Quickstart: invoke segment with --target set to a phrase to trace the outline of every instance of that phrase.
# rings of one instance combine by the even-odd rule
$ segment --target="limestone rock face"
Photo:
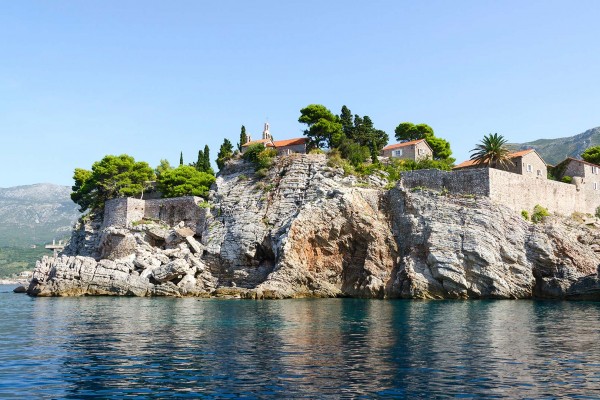
[[[197,221],[150,221],[125,227],[102,227],[101,221],[93,219],[79,225],[62,255],[56,258],[45,257],[38,262],[27,293],[40,296],[98,295],[165,296],[202,296],[252,298],[332,297],[399,298],[439,299],[444,298],[593,298],[600,295],[596,273],[600,260],[600,231],[594,226],[579,224],[568,218],[551,217],[544,223],[532,224],[509,209],[484,198],[471,198],[424,191],[408,191],[399,186],[390,190],[384,190],[385,178],[376,176],[365,178],[345,177],[341,169],[329,167],[324,155],[292,155],[279,158],[265,177],[257,177],[251,164],[238,159],[229,163],[214,184],[209,198],[210,210]]]

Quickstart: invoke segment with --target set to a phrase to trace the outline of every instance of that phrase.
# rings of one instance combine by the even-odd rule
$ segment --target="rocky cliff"
[[[266,177],[257,176],[252,165],[239,160],[231,162],[217,179],[210,196],[208,209],[202,202],[202,211],[195,220],[186,219],[179,222],[166,219],[135,221],[124,226],[105,226],[100,219],[84,222],[74,231],[69,245],[58,259],[46,257],[38,262],[28,293],[37,296],[75,295],[202,296],[256,298],[277,298],[346,296],[372,298],[598,298],[600,290],[596,273],[600,260],[600,230],[565,218],[551,217],[544,223],[532,224],[510,210],[487,199],[445,195],[429,191],[407,191],[399,184],[390,190],[385,189],[386,179],[345,177],[342,170],[329,167],[323,155],[294,155],[279,158]]]

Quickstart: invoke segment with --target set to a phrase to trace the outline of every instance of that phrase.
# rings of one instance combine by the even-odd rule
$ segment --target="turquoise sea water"
[[[559,398],[600,398],[600,303],[517,301],[400,301],[325,299],[270,301],[87,297],[81,298],[32,298],[11,293],[11,286],[0,286],[0,398],[237,398]]]

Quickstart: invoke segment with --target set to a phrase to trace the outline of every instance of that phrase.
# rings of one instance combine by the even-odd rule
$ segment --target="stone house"
[[[381,156],[390,158],[407,159],[418,161],[433,158],[433,151],[424,138],[423,139],[415,140],[406,142],[389,145],[385,147],[381,150]]]
[[[270,133],[269,123],[265,123],[264,130],[263,129],[262,139],[258,140],[252,140],[250,136],[248,135],[246,143],[242,145],[242,154],[253,144],[262,144],[268,148],[273,148],[277,150],[278,155],[286,155],[295,153],[306,154],[307,150],[308,138],[303,137],[284,140],[275,141]]]
[[[499,165],[495,168],[528,177],[547,180],[547,165],[540,155],[533,149],[528,149],[508,154],[509,159],[508,163],[504,165]],[[472,160],[468,160],[459,164],[452,169],[457,170],[472,168],[478,168],[487,167],[488,163],[477,163]]]
[[[600,196],[600,166],[586,161],[572,158],[567,158],[567,159],[558,164],[554,169],[557,179],[561,180],[566,176],[573,178],[573,182],[580,188],[584,188],[586,191],[595,192]]]

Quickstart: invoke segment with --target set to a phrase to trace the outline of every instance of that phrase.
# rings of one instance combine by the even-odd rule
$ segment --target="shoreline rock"
[[[34,296],[116,295],[137,296],[184,296],[265,299],[316,297],[402,298],[427,299],[518,299],[541,298],[570,299],[599,296],[586,289],[600,262],[600,231],[565,218],[551,217],[544,224],[532,224],[513,211],[488,199],[446,195],[430,191],[406,191],[400,184],[390,190],[384,189],[385,180],[372,179],[362,182],[354,177],[344,177],[343,170],[329,167],[323,155],[293,155],[279,158],[264,179],[256,176],[252,165],[240,160],[232,161],[217,179],[209,198],[210,209],[206,209],[192,231],[180,223],[169,225],[162,221],[146,221],[142,224],[103,227],[99,218],[80,225],[63,253],[57,258],[45,257],[38,261],[27,293]]]

